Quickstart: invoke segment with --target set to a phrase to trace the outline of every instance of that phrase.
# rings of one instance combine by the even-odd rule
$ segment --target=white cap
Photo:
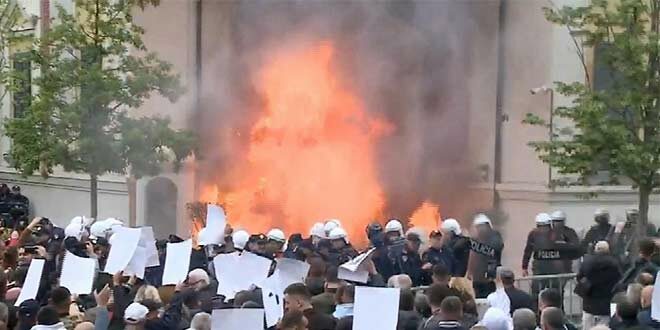
[[[244,230],[236,230],[232,235],[232,240],[235,247],[240,249],[244,249],[248,241],[250,236],[248,232]]]
[[[457,235],[460,235],[462,231],[461,230],[460,225],[456,219],[450,218],[445,220],[442,223],[441,228],[445,230],[450,231]]]
[[[402,235],[403,235],[403,227],[400,221],[396,219],[389,220],[385,227],[385,231],[386,233],[399,231],[398,232]]]
[[[594,212],[594,216],[600,216],[609,215],[609,211],[608,210],[603,208],[599,208]]]
[[[147,315],[149,311],[147,307],[139,303],[134,302],[129,305],[124,312],[124,320],[129,324],[137,324],[145,320]]]
[[[315,236],[323,238],[326,237],[326,233],[324,229],[324,224],[320,222],[316,222],[312,227],[310,231],[310,236]]]
[[[78,239],[79,241],[82,237],[82,235],[84,230],[84,226],[80,223],[72,223],[68,225],[64,228],[65,237],[74,237]]]
[[[546,225],[550,224],[551,218],[547,213],[540,213],[536,215],[535,219],[535,223],[538,225]]]
[[[340,227],[336,227],[338,228],[333,229],[328,236],[329,240],[343,239],[347,242],[348,242],[347,235],[346,231],[342,228]]]
[[[268,239],[284,243],[286,242],[286,239],[283,231],[279,229],[275,228],[269,231],[266,236],[267,236]]]
[[[557,210],[553,212],[552,213],[550,216],[552,221],[562,221],[566,220],[567,217],[565,212],[561,210]]]
[[[473,222],[474,225],[478,225],[487,224],[492,226],[491,220],[484,214],[482,213],[475,215]]]
[[[334,229],[338,227],[341,227],[335,222],[329,221],[324,224],[324,231],[328,234]]]

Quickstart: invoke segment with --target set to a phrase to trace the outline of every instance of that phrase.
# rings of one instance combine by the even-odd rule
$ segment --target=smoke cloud
[[[205,20],[212,19],[218,12],[221,29],[217,34],[207,31],[203,48],[203,111],[194,120],[202,138],[202,158],[198,162],[198,181],[217,183],[221,190],[232,186],[223,174],[244,155],[250,129],[263,106],[264,99],[255,88],[254,75],[276,50],[329,40],[335,45],[335,56],[343,81],[364,104],[367,110],[385,118],[394,125],[394,130],[379,141],[376,152],[378,174],[384,189],[386,203],[383,217],[405,218],[425,200],[440,204],[441,215],[461,217],[483,206],[472,200],[468,186],[478,181],[476,167],[469,152],[469,130],[471,101],[478,94],[470,90],[473,64],[482,60],[479,53],[480,41],[496,38],[497,30],[479,23],[486,16],[495,15],[493,3],[477,1],[265,1],[252,0],[205,4]]]

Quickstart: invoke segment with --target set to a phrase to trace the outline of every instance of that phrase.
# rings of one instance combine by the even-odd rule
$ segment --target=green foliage
[[[171,129],[167,119],[139,117],[131,113],[155,92],[173,102],[183,93],[178,74],[174,73],[171,64],[160,60],[155,53],[149,52],[142,41],[143,28],[133,22],[132,11],[135,6],[158,5],[158,0],[76,0],[76,16],[59,7],[57,21],[45,35],[36,40],[30,56],[34,67],[39,73],[32,81],[35,91],[31,104],[23,117],[10,119],[5,125],[6,133],[12,140],[11,158],[14,166],[26,175],[39,171],[44,175],[51,173],[54,166],[62,165],[66,170],[99,175],[109,172],[124,173],[129,169],[134,176],[155,175],[164,161],[173,161],[177,164],[193,151],[194,139],[190,132]]]
[[[622,0],[615,4],[605,0],[592,0],[589,6],[576,8],[566,7],[559,9],[545,8],[545,16],[549,21],[567,27],[571,32],[580,31],[585,46],[590,47],[607,44],[607,48],[599,54],[604,62],[614,71],[616,76],[612,86],[605,90],[593,90],[588,79],[584,82],[556,83],[556,91],[573,99],[572,104],[554,109],[554,116],[567,119],[575,125],[575,129],[563,132],[569,135],[559,135],[555,130],[553,141],[536,141],[529,143],[539,154],[540,159],[554,167],[564,174],[578,174],[583,184],[588,183],[587,178],[596,173],[599,165],[606,164],[614,183],[619,176],[629,177],[636,186],[648,191],[660,187],[660,178],[657,173],[660,168],[660,41],[659,26],[660,0]],[[539,117],[529,114],[525,122],[534,125],[546,125]]]

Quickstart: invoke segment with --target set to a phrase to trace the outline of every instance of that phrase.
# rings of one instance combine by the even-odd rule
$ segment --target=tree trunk
[[[94,220],[95,219],[97,218],[98,210],[98,176],[95,174],[90,174],[90,188],[91,216]]]
[[[640,239],[647,236],[648,216],[649,204],[649,200],[652,189],[648,186],[644,185],[640,185],[638,194],[639,198],[639,202],[638,206],[639,212],[639,217],[637,227],[637,234],[636,236]]]

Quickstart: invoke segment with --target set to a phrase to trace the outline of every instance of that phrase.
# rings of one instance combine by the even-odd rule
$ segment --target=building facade
[[[475,59],[466,88],[470,102],[466,108],[470,162],[483,180],[471,187],[478,202],[467,201],[462,224],[469,225],[468,214],[478,208],[498,207],[505,216],[498,225],[505,239],[504,261],[510,266],[520,265],[526,235],[534,226],[535,213],[562,209],[567,213],[569,225],[577,229],[589,227],[593,222],[593,213],[596,208],[606,205],[615,220],[622,220],[625,209],[636,205],[637,194],[628,186],[549,188],[549,182],[559,175],[540,161],[528,142],[548,138],[548,130],[521,124],[526,114],[531,112],[548,119],[551,108],[571,101],[551,92],[531,94],[529,90],[542,86],[551,87],[554,81],[579,81],[584,79],[583,68],[576,54],[572,37],[565,28],[552,25],[545,20],[541,9],[548,4],[546,0],[501,0],[476,2],[480,30],[470,51]],[[238,51],[232,40],[236,2],[212,0],[162,0],[160,6],[143,11],[136,11],[135,20],[146,29],[144,41],[149,48],[174,65],[187,89],[185,96],[173,105],[158,97],[151,98],[137,113],[146,115],[157,114],[170,116],[175,127],[195,127],[196,113],[214,104],[206,101],[224,92],[218,88],[224,68],[220,59],[235,56]],[[173,231],[184,236],[190,230],[185,205],[199,196],[199,184],[194,162],[190,160],[179,174],[167,169],[157,178],[143,178],[134,183],[124,176],[108,175],[101,178],[99,193],[99,216],[129,219],[138,225],[145,224],[154,225],[159,236]],[[84,174],[57,172],[47,180],[36,177],[22,178],[2,159],[0,163],[0,181],[20,185],[33,203],[33,214],[50,216],[57,224],[63,224],[89,207],[89,183]],[[37,19],[45,14],[52,16],[56,3],[75,11],[71,0],[17,0],[25,16]],[[649,219],[658,223],[660,199],[653,196]],[[15,110],[11,102],[2,103],[2,117],[11,117]],[[553,2],[558,6],[584,4],[587,0],[563,0]],[[40,34],[41,25],[36,23],[25,27],[26,33]],[[6,153],[11,143],[4,137],[0,152]],[[585,199],[584,194],[598,192],[597,198]]]

